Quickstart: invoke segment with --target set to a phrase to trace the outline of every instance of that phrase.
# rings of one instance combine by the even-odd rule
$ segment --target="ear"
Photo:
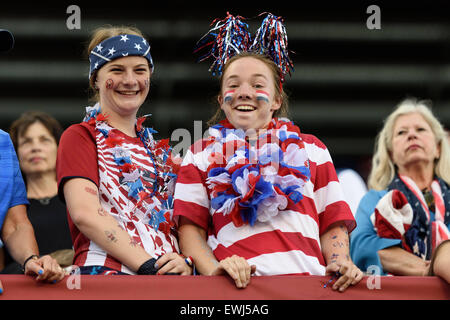
[[[441,154],[441,146],[443,142],[445,142],[443,139],[441,142],[437,144],[437,155],[436,159],[439,159]]]
[[[272,103],[271,111],[275,111],[281,108],[281,106],[283,101],[281,96],[277,96],[279,97],[275,97],[274,100],[273,105]]]
[[[223,110],[223,98],[222,94],[220,94],[217,96],[217,100],[221,109]]]

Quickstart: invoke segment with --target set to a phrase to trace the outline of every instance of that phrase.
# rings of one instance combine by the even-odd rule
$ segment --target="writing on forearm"
[[[106,230],[104,232],[108,240],[109,241],[115,243],[119,240],[117,238],[116,236],[116,232],[113,230],[110,231]]]
[[[330,262],[332,263],[336,263],[339,256],[339,254],[333,253],[330,258]]]
[[[131,247],[135,247],[139,246],[139,244],[135,239],[131,239],[129,244],[130,244]]]
[[[333,247],[341,248],[344,247],[344,243],[340,241],[333,242]]]
[[[337,263],[344,260],[349,261],[351,260],[349,254],[349,242],[348,231],[344,225],[340,225],[339,228],[334,228],[329,234],[324,237],[324,243],[328,249],[326,249],[328,259],[328,263]]]
[[[334,234],[332,234],[330,238],[331,238],[333,247],[338,248],[342,248],[344,247],[349,248],[349,244],[348,233],[346,229],[344,227],[345,231],[345,234],[338,235]]]
[[[347,228],[343,225],[340,225],[340,229],[348,236],[348,232]]]

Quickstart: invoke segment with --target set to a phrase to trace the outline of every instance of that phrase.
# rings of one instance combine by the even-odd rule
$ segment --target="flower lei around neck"
[[[266,131],[258,137],[256,142],[252,147],[246,140],[245,132],[241,129],[235,129],[228,120],[224,120],[209,129],[210,136],[207,143],[209,165],[207,169],[207,178],[206,183],[212,192],[211,199],[211,207],[218,212],[230,216],[236,228],[245,224],[253,226],[256,220],[264,222],[277,215],[280,210],[285,210],[289,203],[298,203],[303,197],[302,193],[306,182],[310,179],[309,161],[304,144],[300,136],[300,129],[288,119],[284,118],[275,119],[270,122]]]
[[[128,190],[128,197],[138,200],[134,209],[141,207],[145,212],[145,216],[149,218],[148,224],[156,231],[160,230],[166,234],[168,234],[174,226],[172,218],[173,208],[173,194],[179,163],[172,162],[171,153],[172,150],[167,139],[155,141],[152,134],[158,132],[150,128],[144,127],[142,124],[149,115],[138,118],[135,125],[136,133],[142,142],[151,160],[155,173],[144,170],[132,162],[131,153],[121,145],[125,139],[122,135],[118,134],[116,130],[107,123],[107,116],[101,113],[100,105],[98,103],[93,107],[86,107],[86,115],[83,121],[94,126],[105,138],[105,145],[110,148],[119,170],[119,183]],[[155,197],[160,201],[155,201]]]

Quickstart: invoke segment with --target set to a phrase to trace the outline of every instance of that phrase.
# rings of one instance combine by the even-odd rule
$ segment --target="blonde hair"
[[[251,57],[259,60],[266,64],[272,72],[275,88],[275,94],[277,98],[281,97],[282,103],[280,108],[273,113],[273,117],[288,117],[288,96],[284,90],[281,84],[281,74],[280,70],[276,64],[268,57],[264,55],[253,52],[243,52],[234,56],[227,61],[224,67],[222,74],[220,78],[220,90],[222,90],[223,81],[223,77],[229,66],[235,61],[241,58],[246,57]],[[225,116],[219,104],[216,112],[207,122],[208,126],[211,126],[217,123],[226,117]],[[215,100],[217,103],[217,98],[221,93],[219,93]]]
[[[433,114],[431,110],[431,101],[425,100],[418,100],[414,98],[409,98],[402,101],[389,116],[385,119],[383,128],[377,136],[375,143],[374,155],[372,159],[372,168],[368,178],[368,184],[369,188],[379,190],[385,189],[393,179],[397,170],[391,158],[393,132],[395,123],[398,117],[406,114],[419,113],[430,126],[435,138],[437,145],[440,146],[440,156],[435,163],[435,175],[443,179],[448,185],[450,182],[450,148],[444,128],[437,118]]]
[[[140,30],[135,27],[129,26],[118,26],[106,25],[93,30],[92,33],[91,38],[86,50],[85,54],[88,60],[91,52],[96,46],[105,40],[115,36],[127,34],[136,35],[145,38],[143,34]],[[98,70],[95,70],[89,80],[89,89],[93,92],[93,96],[91,99],[96,102],[99,100],[98,90],[95,87],[95,83],[97,75]]]

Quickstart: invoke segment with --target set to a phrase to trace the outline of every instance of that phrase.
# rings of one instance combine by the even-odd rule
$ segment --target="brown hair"
[[[135,27],[127,26],[119,26],[105,25],[94,30],[92,33],[91,39],[86,49],[85,55],[87,56],[87,59],[89,59],[90,52],[99,44],[103,41],[110,38],[115,36],[127,34],[136,35],[145,38],[143,34],[140,30]],[[92,100],[96,102],[99,100],[98,91],[95,87],[95,83],[98,70],[95,70],[92,75],[89,81],[89,88],[92,93]]]
[[[221,76],[220,77],[220,90],[222,90],[223,82],[223,77],[227,70],[230,65],[235,61],[241,58],[246,57],[251,57],[259,60],[265,63],[269,68],[272,72],[274,82],[275,86],[275,93],[277,98],[281,96],[282,102],[281,107],[273,112],[273,117],[288,117],[288,96],[284,90],[282,85],[281,78],[281,72],[277,65],[267,56],[253,52],[243,52],[234,56],[227,61],[225,65]],[[207,122],[208,126],[212,126],[220,121],[225,118],[225,116],[219,104],[218,107],[214,115]],[[216,97],[216,102],[218,97],[222,94],[220,93]]]
[[[9,131],[10,137],[17,152],[18,148],[18,141],[19,137],[23,135],[32,124],[39,122],[48,130],[55,140],[57,145],[59,145],[59,142],[63,129],[60,123],[54,118],[48,114],[43,112],[37,111],[29,111],[24,113],[17,119],[11,124]]]

